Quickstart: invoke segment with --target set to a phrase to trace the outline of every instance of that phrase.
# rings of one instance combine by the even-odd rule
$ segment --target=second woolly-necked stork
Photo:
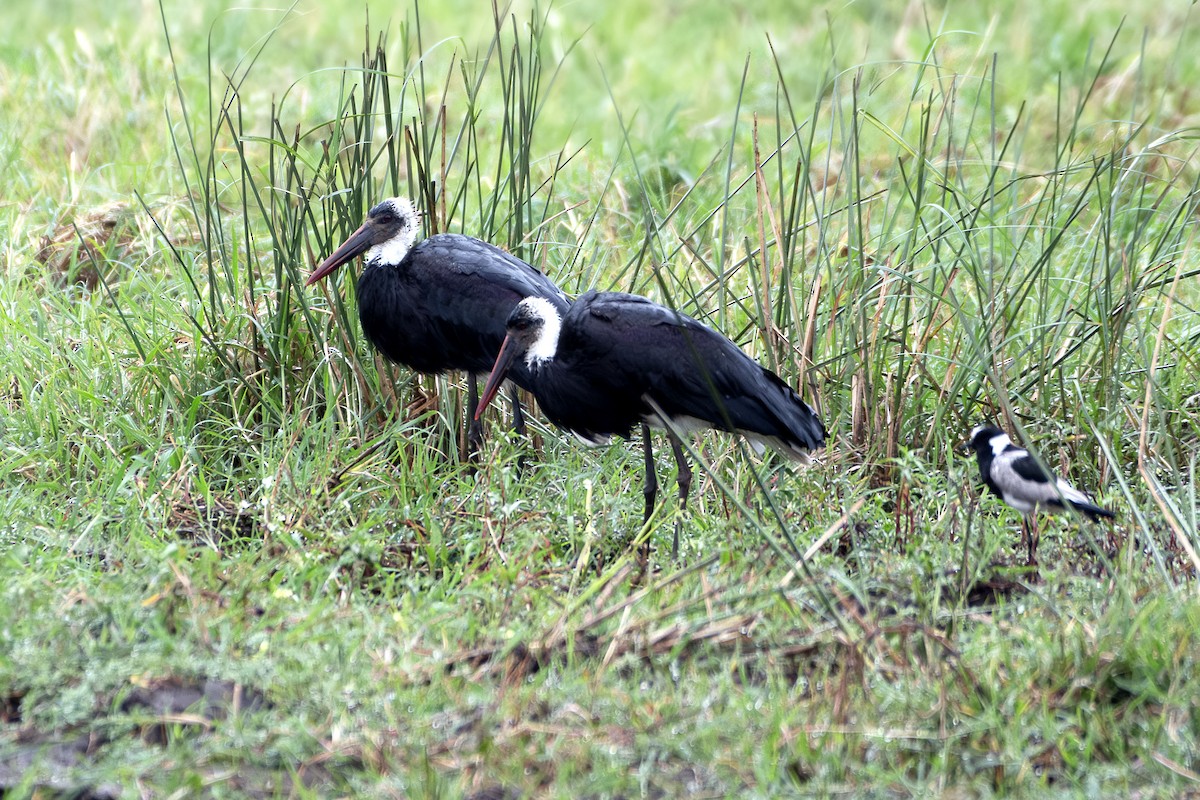
[[[614,435],[629,438],[635,426],[641,425],[645,458],[645,520],[651,518],[657,490],[649,426],[667,429],[677,464],[680,508],[685,508],[692,475],[682,445],[671,429],[683,432],[713,428],[744,435],[761,450],[763,443],[796,460],[806,460],[809,452],[823,446],[828,432],[813,409],[774,373],[755,362],[726,337],[694,319],[640,296],[624,293],[591,291],[581,296],[566,310],[540,297],[522,299],[508,319],[506,335],[475,414],[481,415],[503,379],[517,369],[525,369],[528,387],[551,422],[591,444],[604,444]],[[678,553],[679,525],[677,521],[673,543],[673,559]]]
[[[437,374],[455,370],[469,373],[469,449],[474,452],[481,442],[481,429],[475,413],[478,398],[476,375],[488,371],[504,338],[506,322],[514,307],[525,297],[537,297],[562,314],[567,310],[568,298],[548,277],[526,262],[482,240],[459,234],[436,234],[414,245],[421,215],[407,198],[398,197],[385,200],[372,207],[362,225],[309,275],[306,286],[318,282],[362,253],[366,263],[356,285],[360,322],[367,339],[388,359],[422,373]],[[518,385],[529,389],[527,372],[523,367],[508,375]],[[520,430],[523,426],[519,404],[514,391],[514,425]]]
[[[975,452],[981,476],[986,486],[1006,504],[1023,514],[1022,532],[1028,551],[1028,564],[1036,564],[1037,543],[1036,514],[1040,511],[1055,513],[1070,510],[1081,514],[1094,521],[1104,518],[1115,518],[1114,513],[1093,503],[1086,494],[1048,471],[1026,449],[1016,446],[1004,431],[992,425],[982,424],[972,430],[968,446]]]

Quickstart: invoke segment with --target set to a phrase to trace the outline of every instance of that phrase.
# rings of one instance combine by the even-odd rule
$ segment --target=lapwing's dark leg
[[[526,435],[526,423],[519,396],[520,388],[515,384],[511,384],[511,397],[513,412],[513,431],[523,437]]]
[[[673,538],[672,561],[677,560],[679,541],[682,523],[682,516],[685,509],[692,481],[693,474],[681,441],[673,434],[669,434],[672,447],[678,468],[678,475],[679,505],[680,515],[676,520]]]
[[[644,485],[643,492],[645,501],[644,520],[644,525],[649,522],[654,509],[658,487],[654,462],[650,428],[644,422],[641,427],[641,431],[644,449]],[[650,543],[648,535],[640,551],[640,569],[644,572],[648,564],[650,551]]]
[[[1040,536],[1036,512],[1030,518],[1031,527],[1029,541],[1028,559],[1026,564],[1037,567],[1038,563],[1036,553]]]
[[[473,462],[481,450],[483,436],[481,420],[474,419],[479,400],[477,378],[474,373],[469,373],[468,378],[468,418],[467,449],[466,458]]]
[[[1022,544],[1026,550],[1027,554],[1027,566],[1037,566],[1036,553],[1038,538],[1036,515],[1022,516],[1021,528],[1022,538]]]

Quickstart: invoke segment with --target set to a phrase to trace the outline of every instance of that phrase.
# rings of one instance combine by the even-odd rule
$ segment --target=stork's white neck
[[[366,252],[366,264],[398,265],[406,256],[413,246],[416,236],[416,226],[414,224],[405,226],[392,238],[380,244],[375,245]]]
[[[542,323],[538,336],[527,349],[525,356],[526,365],[531,369],[535,369],[555,358],[562,325],[562,319],[553,304],[543,298],[537,297],[529,297],[522,301],[524,305],[534,311]]]

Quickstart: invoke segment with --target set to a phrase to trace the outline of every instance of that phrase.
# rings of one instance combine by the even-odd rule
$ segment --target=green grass
[[[0,787],[16,796],[193,796],[1183,796],[1200,790],[1197,666],[1197,274],[1197,35],[1190,5],[1141,11],[1111,1],[1051,2],[972,8],[619,3],[502,9],[464,2],[370,8],[334,2],[257,10],[201,5],[0,9],[0,316],[0,610]],[[643,291],[713,323],[817,404],[834,438],[814,467],[797,468],[713,434],[688,441],[699,464],[679,565],[666,558],[675,517],[669,455],[658,453],[664,498],[648,531],[641,531],[641,456],[632,445],[590,451],[536,421],[530,441],[508,436],[492,410],[487,453],[476,474],[458,461],[462,381],[416,377],[374,357],[357,327],[352,274],[307,290],[302,280],[379,197],[408,194],[427,211],[426,227],[485,237],[538,265],[571,292],[597,287]],[[973,464],[954,450],[974,423],[994,418],[1121,515],[1112,528],[1044,520],[1040,571],[1024,568],[1015,515],[981,493]],[[636,541],[650,536],[655,571],[637,582]]]

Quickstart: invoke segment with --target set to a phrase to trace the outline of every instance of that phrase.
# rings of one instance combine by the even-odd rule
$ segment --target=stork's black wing
[[[426,239],[414,247],[410,255],[414,268],[428,267],[461,275],[469,281],[477,281],[504,288],[521,297],[538,296],[550,300],[564,313],[569,302],[566,294],[539,270],[530,264],[491,244],[472,237],[455,234],[441,234]]]
[[[491,367],[505,335],[505,322],[515,306],[526,296],[539,296],[548,299],[564,312],[569,304],[565,294],[543,274],[525,262],[481,240],[455,234],[443,234],[428,238],[415,246],[399,265],[370,265],[359,280],[359,311],[365,333],[386,357],[422,372],[436,373],[451,370],[486,373]],[[512,378],[525,386],[523,364],[514,368]]]
[[[572,372],[593,375],[599,391],[607,385],[606,396],[638,406],[639,419],[652,415],[652,407],[641,398],[650,397],[668,416],[685,425],[696,422],[753,435],[797,454],[822,446],[827,433],[813,411],[797,394],[773,373],[757,364],[726,338],[696,320],[639,296],[620,293],[588,293],[575,302],[565,322],[558,355]]]

